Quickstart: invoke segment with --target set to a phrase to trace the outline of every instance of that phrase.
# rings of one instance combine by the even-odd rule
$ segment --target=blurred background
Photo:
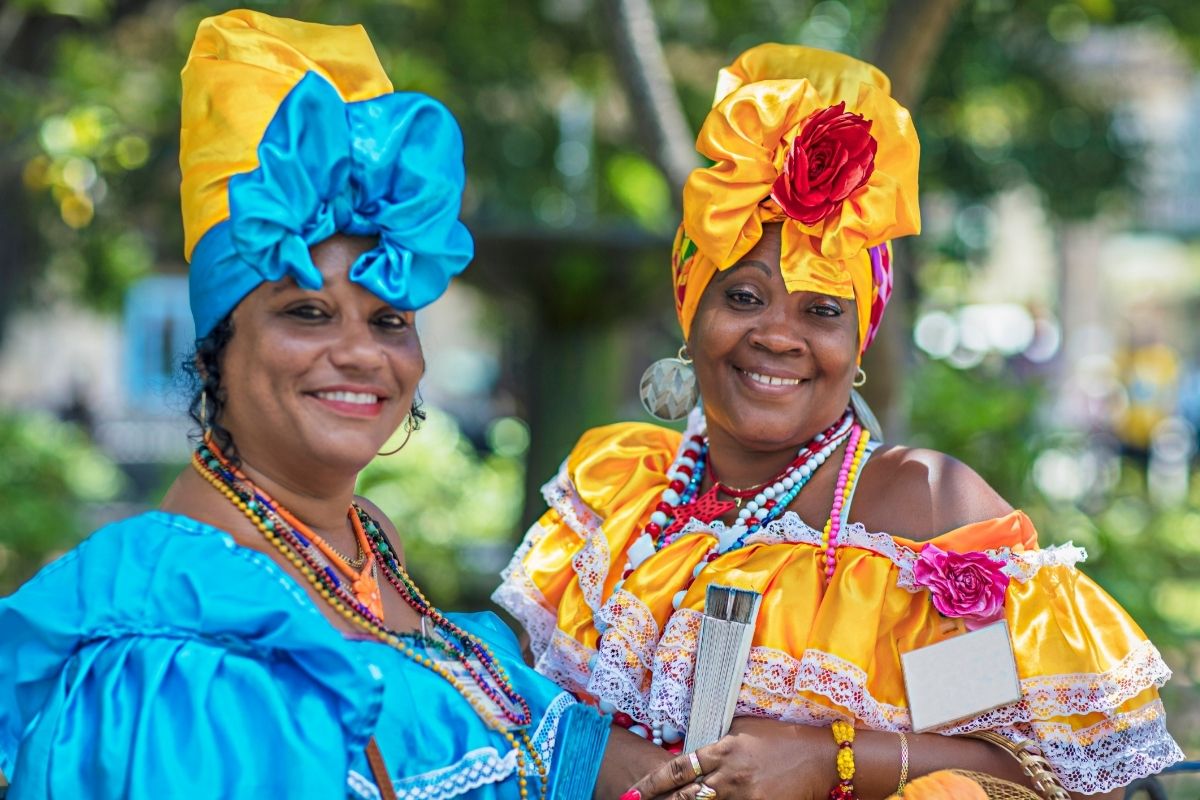
[[[469,181],[464,213],[479,245],[475,264],[419,322],[430,368],[421,390],[431,418],[400,455],[378,459],[364,475],[362,489],[397,521],[418,575],[437,604],[453,608],[482,606],[522,531],[543,509],[539,489],[586,426],[644,417],[635,393],[642,369],[680,346],[670,298],[669,255],[683,178],[696,163],[692,140],[711,98],[717,70],[745,47],[769,40],[820,46],[864,57],[887,71],[921,132],[924,234],[897,244],[897,292],[868,363],[867,394],[891,439],[938,448],[965,460],[1035,520],[1046,544],[1073,540],[1091,553],[1085,569],[1132,612],[1177,671],[1164,693],[1174,734],[1193,757],[1200,752],[1200,483],[1196,476],[1196,430],[1200,423],[1200,146],[1200,3],[1190,0],[514,0],[489,2],[311,0],[256,3],[258,10],[325,23],[364,23],[396,88],[426,91],[446,102],[464,126]],[[209,0],[7,0],[0,5],[0,510],[0,595],[100,524],[152,507],[188,457],[187,387],[178,370],[192,345],[177,196],[178,75],[199,19],[228,7]]]

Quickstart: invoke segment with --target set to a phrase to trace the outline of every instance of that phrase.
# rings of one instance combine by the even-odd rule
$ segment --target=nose
[[[366,373],[377,371],[383,366],[386,356],[382,347],[377,340],[368,319],[348,316],[341,319],[336,330],[336,335],[329,348],[329,357],[332,364],[343,371]]]
[[[809,348],[802,327],[791,313],[787,303],[773,303],[759,315],[755,326],[750,332],[749,337],[751,345],[761,350],[780,355],[798,355],[807,352]]]

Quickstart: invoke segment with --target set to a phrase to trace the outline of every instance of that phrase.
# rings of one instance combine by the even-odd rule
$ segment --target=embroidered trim
[[[548,507],[557,511],[569,528],[585,540],[602,526],[603,520],[580,498],[568,471],[568,462],[564,461],[556,475],[542,487],[541,491]]]
[[[526,571],[524,561],[530,549],[543,539],[549,533],[536,521],[528,530],[522,543],[508,565],[501,573],[502,581],[491,596],[492,601],[510,613],[521,625],[529,636],[531,650],[535,658],[539,658],[546,651],[556,628],[557,617],[555,611]]]
[[[1160,700],[1155,700],[1137,709],[1113,715],[1085,729],[1073,730],[1066,723],[1040,721],[996,728],[997,732],[1015,742],[1031,738],[1037,742],[1067,790],[1089,794],[1106,792],[1158,772],[1183,759],[1184,755],[1166,728],[1165,713]]]
[[[448,800],[487,784],[498,783],[516,772],[516,750],[510,750],[502,758],[494,747],[484,747],[467,752],[460,760],[451,765],[394,781],[394,786],[398,800]],[[558,724],[564,711],[576,701],[567,693],[560,693],[549,705],[531,740],[543,761],[549,765],[553,756]],[[365,780],[378,798],[378,790],[374,782],[359,773],[352,771],[347,782],[362,796],[369,797],[363,786],[354,784]]]
[[[1052,765],[1080,774],[1078,785],[1103,785],[1113,779],[1128,782],[1143,775],[1131,774],[1183,758],[1162,723],[1143,737],[1129,765],[1119,763],[1133,728],[1153,722],[1161,703],[1155,701],[1144,708],[1143,717],[1121,713],[1080,732],[1056,719],[1111,711],[1148,688],[1163,686],[1171,674],[1152,642],[1144,641],[1111,669],[1101,673],[1076,673],[1026,678],[1021,681],[1023,699],[1017,703],[985,713],[940,732],[949,735],[993,728],[1016,738],[1051,743],[1045,748]],[[587,690],[595,697],[644,722],[686,728],[690,710],[696,652],[702,613],[688,608],[676,610],[661,633],[648,608],[635,596],[620,589],[600,615],[608,625]],[[819,725],[851,717],[871,729],[891,731],[912,730],[907,707],[882,702],[868,692],[866,671],[843,658],[810,647],[799,659],[776,649],[753,646],[739,695],[736,713]],[[1107,762],[1099,755],[1109,751],[1114,754]],[[815,697],[825,698],[833,707],[824,706]]]
[[[590,664],[597,653],[556,627],[548,647],[535,663],[535,669],[560,687],[570,692],[581,694],[586,693]]]
[[[993,710],[943,732],[951,734],[1012,725],[1021,723],[1102,712],[1119,707],[1148,688],[1161,688],[1171,677],[1171,671],[1152,642],[1145,640],[1127,654],[1117,665],[1102,673],[1071,673],[1021,678],[1022,701]]]
[[[365,800],[381,800],[381,794],[376,784],[372,780],[353,769],[349,771],[347,778],[347,786],[348,790],[353,797],[363,798]]]
[[[1088,558],[1084,548],[1069,543],[1015,554],[1008,547],[983,551],[993,559],[1004,564],[1002,572],[1024,584],[1045,567],[1072,567]],[[863,523],[853,523],[844,527],[839,537],[839,547],[850,547],[869,551],[889,559],[898,568],[897,585],[911,592],[922,591],[914,584],[913,567],[918,557],[917,552],[899,543],[887,533],[867,531]],[[794,512],[788,511],[745,540],[745,544],[802,544],[817,547],[821,542],[821,533],[807,524]],[[691,534],[710,535],[719,538],[728,528],[721,520],[707,523],[692,518],[681,530],[680,537]]]
[[[603,603],[602,591],[607,578],[611,560],[608,543],[602,531],[602,519],[580,497],[569,475],[567,462],[563,461],[557,476],[542,487],[543,495],[549,507],[557,511],[567,526],[584,540],[583,545],[572,559],[572,567],[577,575],[585,601],[595,615]]]

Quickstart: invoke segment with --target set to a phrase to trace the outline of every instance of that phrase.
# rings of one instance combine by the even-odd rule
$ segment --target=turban
[[[456,122],[445,106],[420,93],[395,93],[362,26],[320,26],[238,9],[201,22],[182,75],[183,90],[180,146],[181,200],[192,309],[197,337],[204,337],[259,283],[292,277],[303,289],[319,289],[323,283],[308,248],[338,233],[378,237],[378,244],[351,264],[349,278],[398,309],[414,310],[435,301],[473,256],[473,240],[458,218],[464,181],[462,138]]]
[[[920,232],[917,179],[920,146],[908,112],[891,98],[888,77],[870,65],[844,55],[805,47],[768,44],[747,50],[719,74],[715,102],[698,135],[697,150],[714,164],[692,171],[683,189],[683,220],[676,237],[672,261],[677,314],[686,339],[702,292],[717,271],[733,267],[761,238],[764,224],[782,222],[781,271],[788,292],[811,291],[857,301],[860,356],[874,337],[892,287],[890,239]]]

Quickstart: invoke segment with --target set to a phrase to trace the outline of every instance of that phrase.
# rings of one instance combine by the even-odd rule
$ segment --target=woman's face
[[[778,224],[765,226],[762,238],[736,266],[716,274],[702,294],[692,326],[688,348],[692,356],[710,430],[715,427],[748,449],[769,451],[798,446],[835,421],[848,405],[849,392],[857,368],[858,326],[855,301],[809,292],[788,293],[780,271],[780,229]]]
[[[358,471],[374,457],[409,412],[425,364],[412,312],[399,311],[348,279],[348,270],[357,257],[375,244],[372,239],[337,235],[312,248],[313,261],[324,278],[324,287],[314,291],[303,290],[291,278],[259,285],[233,311],[233,334],[223,357],[222,378],[225,400],[221,422],[230,432],[241,457],[261,469],[272,463],[290,469]]]

